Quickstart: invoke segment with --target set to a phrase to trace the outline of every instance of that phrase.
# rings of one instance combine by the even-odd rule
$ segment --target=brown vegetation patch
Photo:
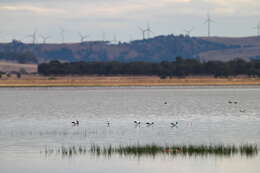
[[[116,86],[114,87],[121,86],[205,86],[238,85],[260,85],[260,78],[249,78],[245,77],[227,78],[202,77],[173,78],[163,79],[158,78],[160,77],[152,76],[140,76],[136,77],[132,76],[75,76],[53,77],[48,77],[33,75],[24,75],[19,79],[14,75],[9,78],[3,76],[0,80],[0,86],[3,87],[64,87],[78,87],[83,86],[81,87],[88,86],[92,87],[99,86],[110,86],[108,87]]]

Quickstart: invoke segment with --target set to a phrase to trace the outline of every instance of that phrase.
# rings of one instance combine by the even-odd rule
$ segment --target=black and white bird
[[[109,126],[110,128],[110,123],[111,125],[110,121],[107,121],[106,123],[108,128]]]
[[[75,127],[75,125],[79,125],[79,121],[77,120],[75,121],[72,122],[72,123]]]
[[[171,127],[177,127],[178,123],[179,122],[174,122],[176,123],[170,123],[171,125]]]
[[[133,122],[137,125],[140,125],[142,123],[139,121],[135,121]]]
[[[155,123],[153,122],[146,122],[146,125],[149,126],[153,125]]]

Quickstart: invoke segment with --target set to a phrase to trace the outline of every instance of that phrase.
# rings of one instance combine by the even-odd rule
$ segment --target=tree
[[[180,57],[176,57],[176,61],[171,62],[167,61],[163,61],[159,63],[149,62],[131,62],[125,63],[113,61],[111,62],[82,62],[62,63],[58,61],[52,61],[48,63],[43,63],[38,66],[38,71],[40,74],[47,75],[97,75],[154,75],[161,76],[162,78],[175,76],[180,77],[185,77],[191,75],[213,75],[216,77],[224,77],[240,75],[260,76],[260,60],[245,61],[241,60],[235,60],[228,62],[212,61],[204,63],[200,62],[195,59],[184,59]]]
[[[17,72],[19,73],[16,73],[17,78],[21,78],[21,73]]]

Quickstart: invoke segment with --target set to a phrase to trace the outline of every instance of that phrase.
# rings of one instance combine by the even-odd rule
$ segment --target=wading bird
[[[77,120],[75,121],[72,122],[72,123],[75,127],[75,125],[79,125],[79,121]]]
[[[146,125],[149,126],[153,125],[155,123],[153,122],[147,122]]]
[[[178,123],[179,122],[174,122],[176,123],[170,123],[171,125],[171,127],[177,127]]]

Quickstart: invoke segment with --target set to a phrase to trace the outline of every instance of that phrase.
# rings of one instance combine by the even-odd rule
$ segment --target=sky
[[[35,30],[37,43],[43,42],[42,36],[50,38],[46,42],[51,42],[60,43],[64,38],[64,42],[80,42],[80,34],[84,36],[88,36],[86,40],[90,41],[97,40],[108,40],[127,41],[131,40],[142,39],[142,34],[139,28],[146,28],[149,23],[152,31],[151,36],[174,34],[174,35],[185,34],[185,30],[193,29],[190,36],[207,36],[208,30],[206,22],[208,13],[212,19],[211,28],[211,36],[223,36],[236,37],[257,35],[257,29],[255,28],[260,21],[260,0],[122,0],[25,0],[0,0],[0,42],[7,42],[13,39],[20,40],[24,42],[32,42],[32,35]]]

